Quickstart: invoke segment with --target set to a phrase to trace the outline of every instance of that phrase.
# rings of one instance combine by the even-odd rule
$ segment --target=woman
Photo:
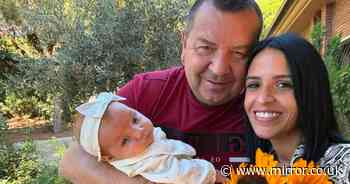
[[[343,139],[340,135],[334,113],[332,99],[330,91],[327,69],[321,57],[315,48],[305,40],[291,33],[287,33],[278,37],[271,38],[258,44],[252,55],[248,63],[248,71],[246,81],[246,87],[244,107],[249,120],[249,126],[251,133],[248,146],[252,157],[259,146],[266,152],[272,152],[277,158],[280,165],[291,166],[293,162],[300,158],[310,161],[312,160],[326,168],[338,169],[337,174],[328,173],[331,180],[337,183],[350,183],[350,144]]]

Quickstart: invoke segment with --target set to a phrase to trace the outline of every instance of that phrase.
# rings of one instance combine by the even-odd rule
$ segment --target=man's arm
[[[135,177],[131,178],[109,165],[105,163],[97,162],[96,158],[95,158],[87,153],[81,148],[79,144],[73,143],[65,153],[63,158],[60,162],[59,167],[59,173],[66,178],[75,184],[115,184],[119,183],[122,184],[134,184],[151,183],[141,177]]]

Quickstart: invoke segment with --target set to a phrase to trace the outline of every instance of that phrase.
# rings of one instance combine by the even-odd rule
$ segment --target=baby
[[[159,128],[154,128],[150,120],[139,112],[119,102],[125,98],[117,96],[112,93],[103,92],[99,94],[95,100],[84,104],[76,108],[84,117],[80,130],[79,140],[81,145],[88,153],[97,157],[99,161],[106,161],[117,169],[123,172],[130,177],[140,175],[152,182],[159,183],[188,184],[212,184],[216,182],[222,182],[225,180],[221,175],[217,174],[215,168],[210,162],[200,159],[191,158],[196,154],[194,148],[189,145],[177,140],[167,139],[165,133]]]

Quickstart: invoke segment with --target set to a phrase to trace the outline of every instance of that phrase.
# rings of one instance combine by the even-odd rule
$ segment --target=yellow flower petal
[[[260,176],[265,178],[268,184],[332,184],[328,180],[328,176],[323,173],[322,175],[310,175],[312,169],[319,167],[313,162],[308,162],[302,159],[300,159],[293,164],[293,168],[300,168],[298,173],[293,173],[287,176],[278,175],[278,173],[266,173]],[[250,171],[258,171],[258,169],[265,169],[265,171],[270,170],[278,165],[278,161],[274,161],[274,156],[270,154],[264,152],[258,148],[256,152],[256,161],[255,165],[249,165],[245,163],[240,164],[239,168],[253,169]],[[230,173],[230,181],[225,184],[236,184],[243,175],[238,175],[233,167]],[[306,172],[303,176],[300,172],[302,171]],[[248,175],[243,177],[249,177]],[[254,176],[251,178],[254,179]],[[259,173],[255,173],[256,175]],[[242,174],[244,173],[239,173]]]

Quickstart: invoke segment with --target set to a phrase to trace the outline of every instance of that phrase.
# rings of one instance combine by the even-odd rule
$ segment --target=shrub
[[[7,144],[6,146],[2,145],[0,152],[0,184],[4,183],[9,184],[65,184],[70,183],[58,175],[58,168],[57,163],[50,163],[44,162],[38,158],[40,158],[39,153],[37,152],[34,144],[32,140],[28,140],[18,147],[11,145]]]
[[[4,102],[0,104],[0,109],[6,116],[11,117],[18,115],[22,116],[25,115],[29,115],[33,117],[40,116],[49,119],[52,113],[52,101],[49,96],[47,100],[40,99],[39,97],[38,97],[34,95],[23,94],[19,94],[14,92],[10,92],[5,98]]]
[[[6,131],[8,130],[7,120],[6,119],[3,115],[4,114],[0,113],[0,141],[3,140],[4,140]]]
[[[339,35],[332,38],[328,44],[325,57],[325,61],[329,72],[329,74],[331,89],[332,94],[334,103],[334,109],[337,116],[337,119],[341,129],[345,136],[350,139],[350,64],[342,64],[341,59],[342,59],[341,54],[342,54],[340,49],[341,43],[341,38]]]
[[[8,128],[5,118],[0,114],[0,184],[66,184],[70,183],[58,175],[58,168],[57,163],[48,163],[40,159],[39,153],[37,151],[35,145],[33,141],[29,139],[20,145],[16,144],[16,145],[9,143],[6,137],[6,135]],[[60,156],[62,156],[63,148],[58,146],[56,151],[57,151]]]
[[[62,177],[58,176],[58,170],[57,165],[50,165],[43,168],[42,167],[42,172],[35,178],[34,183],[43,184],[66,184],[71,183]]]
[[[0,154],[1,156],[1,163],[2,163],[0,168],[1,172],[0,179],[5,180],[9,182],[13,182],[15,181],[19,183],[31,183],[32,177],[36,175],[38,171],[39,165],[35,160],[37,159],[32,141],[27,141],[20,149],[16,149],[13,145],[9,144],[2,145],[2,149]]]
[[[331,38],[326,48],[324,58],[329,74],[330,84],[334,105],[334,110],[337,116],[337,120],[341,130],[344,135],[350,140],[350,64],[341,64],[344,63],[338,60],[342,59],[341,55],[341,37],[342,36],[338,35]],[[315,47],[320,50],[322,41],[325,35],[324,29],[320,23],[317,23],[311,33],[311,40]]]

